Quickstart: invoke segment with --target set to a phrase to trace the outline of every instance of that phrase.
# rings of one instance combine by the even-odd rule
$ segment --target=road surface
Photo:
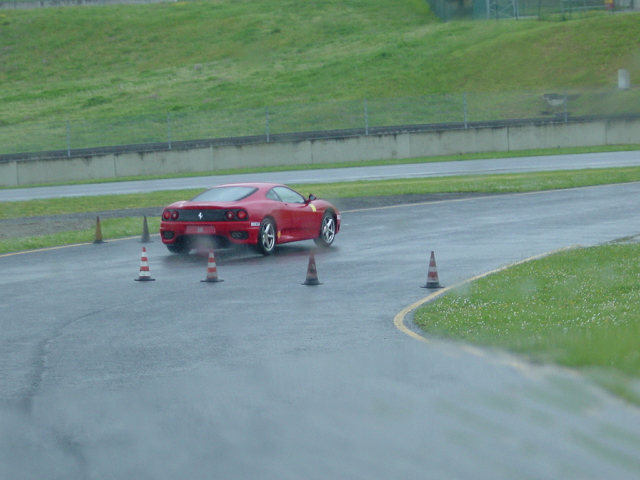
[[[404,206],[344,211],[342,229],[333,247],[315,254],[320,286],[303,286],[312,242],[284,246],[269,258],[248,251],[220,252],[216,260],[221,283],[205,283],[207,256],[171,256],[156,236],[147,246],[152,282],[136,282],[142,245],[133,239],[0,257],[0,432],[0,478],[131,479],[217,478],[234,479],[528,479],[637,479],[640,475],[640,411],[606,393],[575,372],[529,363],[498,352],[469,350],[465,345],[433,339],[423,344],[395,328],[393,318],[401,309],[424,297],[429,251],[436,252],[440,282],[446,286],[514,261],[570,245],[592,245],[640,233],[640,183],[549,192],[480,197]]]

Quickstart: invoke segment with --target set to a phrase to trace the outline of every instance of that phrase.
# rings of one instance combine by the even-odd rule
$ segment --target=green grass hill
[[[616,86],[618,68],[628,68],[633,82],[640,81],[640,14],[594,15],[567,21],[522,20],[438,22],[424,0],[322,0],[307,2],[288,0],[212,0],[208,1],[90,7],[74,7],[0,11],[0,127],[34,122],[110,118],[158,113],[251,108],[339,100],[416,96],[434,93],[524,91],[545,89]]]

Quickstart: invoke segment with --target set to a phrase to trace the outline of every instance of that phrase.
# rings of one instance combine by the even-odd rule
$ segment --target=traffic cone
[[[143,247],[142,248],[139,277],[134,281],[154,281],[155,279],[150,277],[150,273],[146,249],[147,248]]]
[[[205,279],[200,282],[222,282],[223,280],[218,278],[217,269],[214,253],[213,249],[210,249],[209,253],[207,270],[207,274]]]
[[[314,253],[310,252],[306,279],[303,285],[309,285],[313,286],[321,284],[318,279]]]
[[[145,214],[143,222],[143,230],[141,238],[141,243],[147,243],[151,242],[150,237],[147,218]]]
[[[101,225],[99,216],[98,215],[96,222],[95,238],[93,243],[96,244],[104,243],[101,229]]]
[[[436,289],[441,287],[439,282],[436,264],[435,258],[434,251],[431,251],[430,261],[429,263],[427,281],[426,285],[422,288]]]

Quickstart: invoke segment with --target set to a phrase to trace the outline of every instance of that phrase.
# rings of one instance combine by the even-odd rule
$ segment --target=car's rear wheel
[[[178,238],[174,244],[168,244],[166,245],[168,250],[172,253],[180,254],[184,253],[188,253],[186,242],[185,243],[182,237]]]
[[[326,247],[330,246],[333,242],[335,238],[336,232],[336,221],[332,211],[326,211],[323,216],[321,224],[320,233],[319,237],[314,239],[315,243],[321,246]]]
[[[258,251],[264,255],[270,255],[275,250],[276,240],[276,226],[274,221],[270,218],[266,218],[262,220],[258,237],[257,246]]]

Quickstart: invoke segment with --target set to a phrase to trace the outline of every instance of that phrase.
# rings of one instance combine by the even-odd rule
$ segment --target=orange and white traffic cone
[[[306,279],[303,285],[309,285],[313,286],[321,284],[318,279],[314,253],[310,252]]]
[[[155,279],[151,277],[148,262],[147,252],[145,247],[142,247],[139,276],[135,281],[154,281]]]
[[[200,282],[222,282],[223,280],[218,278],[217,269],[214,253],[213,249],[210,249],[208,259],[207,274],[205,279]]]
[[[427,281],[426,285],[422,288],[436,289],[441,287],[439,281],[436,264],[435,258],[434,251],[431,251],[430,261],[429,263]]]

